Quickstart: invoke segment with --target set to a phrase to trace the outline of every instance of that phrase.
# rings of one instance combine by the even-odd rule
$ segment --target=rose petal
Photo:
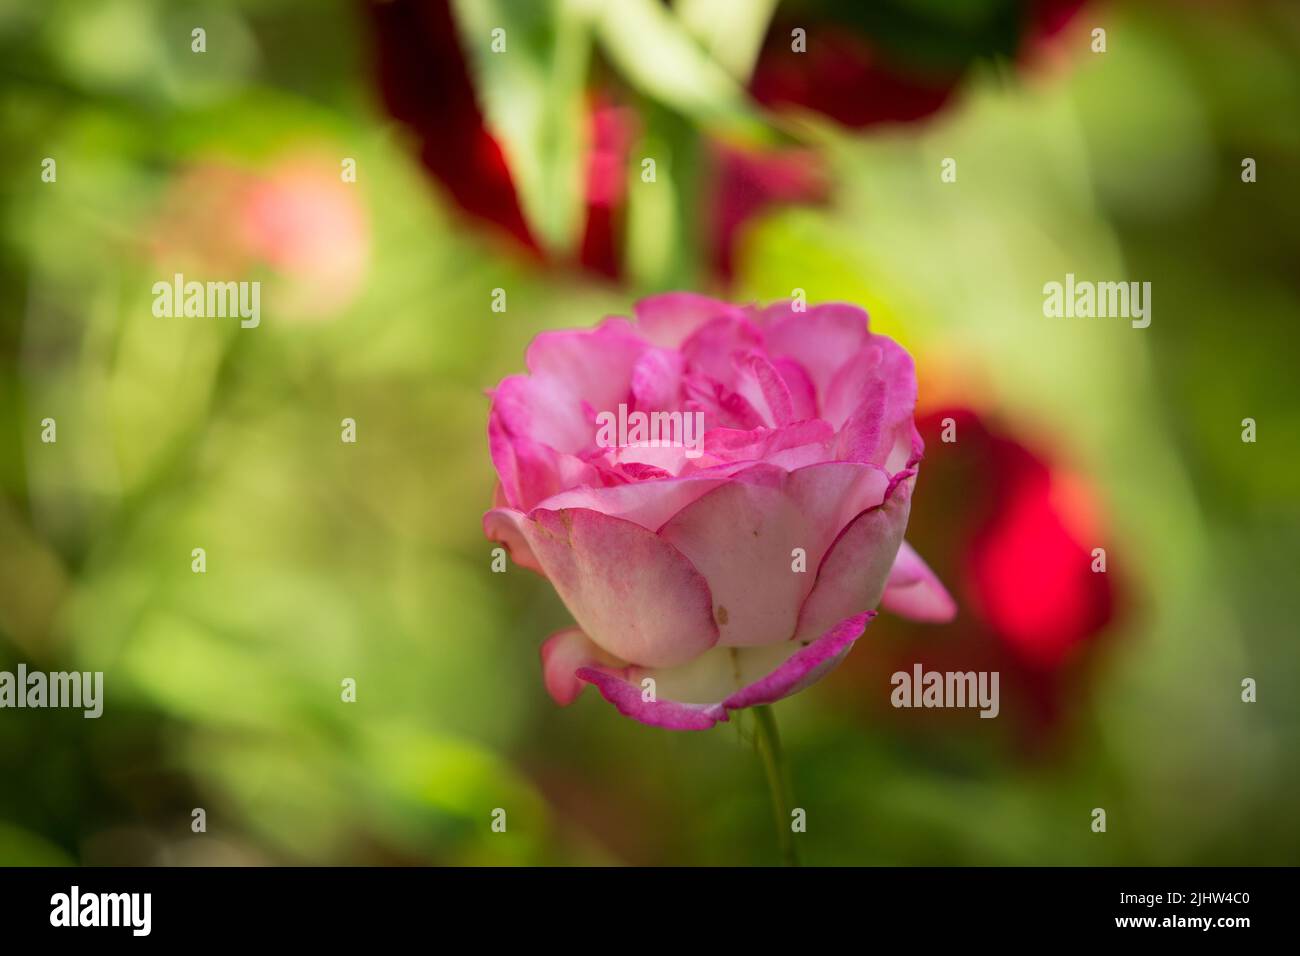
[[[579,629],[569,628],[552,634],[543,644],[540,650],[545,688],[554,700],[562,706],[567,706],[579,696],[585,685],[575,673],[583,667],[599,666],[616,672],[624,665],[602,650]]]
[[[535,379],[541,379],[557,391],[563,391],[577,408],[585,401],[592,409],[616,411],[618,404],[627,402],[631,396],[632,374],[638,360],[649,347],[625,319],[609,319],[593,329],[576,331],[569,330],[541,332],[533,340],[526,351],[526,362]]]
[[[841,621],[819,637],[805,645],[776,670],[762,679],[739,690],[723,702],[724,709],[731,710],[767,704],[801,691],[823,677],[843,659],[874,615],[873,611],[867,611]]]
[[[795,419],[791,392],[777,369],[758,352],[748,354],[737,363],[736,390],[762,416],[767,427],[781,427],[791,424]]]
[[[914,440],[920,442],[912,421],[917,394],[914,366],[910,356],[892,340],[882,336],[872,336],[870,344],[846,361],[834,376],[825,399],[824,413],[828,421],[841,430],[840,456],[846,460],[867,461],[885,466],[892,473],[911,466],[919,456],[919,448],[914,449]]]
[[[889,576],[881,602],[883,609],[917,621],[943,623],[953,619],[957,612],[956,603],[935,574],[905,540],[901,546]]]
[[[869,341],[867,312],[855,306],[841,303],[830,303],[808,307],[807,312],[793,312],[787,303],[769,307],[762,315],[764,337],[769,355],[793,357],[807,372],[823,405],[833,377],[847,359],[859,352]]]
[[[708,584],[691,562],[670,544],[636,523],[583,508],[553,510],[536,508],[520,526],[537,561],[582,630],[599,646],[620,658],[649,666],[671,666],[683,663],[716,644],[718,638]]]
[[[566,386],[549,377],[515,375],[505,378],[491,393],[492,402],[491,416],[496,418],[504,433],[513,439],[523,439],[544,444],[560,452],[574,454],[588,450],[594,446],[595,432],[594,418],[585,411],[582,403]]]
[[[661,526],[688,505],[730,479],[729,474],[705,472],[683,477],[673,477],[598,488],[578,488],[558,494],[540,503],[539,507],[554,511],[582,508],[633,522],[650,531],[658,531]]]
[[[656,346],[677,349],[699,328],[709,321],[720,316],[741,316],[743,311],[732,304],[690,292],[674,292],[643,298],[634,307],[638,330]]]
[[[548,445],[531,439],[524,434],[512,435],[499,412],[495,408],[489,418],[489,452],[499,478],[502,495],[510,506],[526,510],[565,488],[600,482],[600,474],[591,464],[575,456],[559,452]]]
[[[792,415],[795,420],[806,420],[818,417],[818,405],[815,387],[806,370],[795,359],[786,356],[773,358],[771,363],[780,375],[791,397]]]
[[[484,533],[489,540],[498,542],[504,545],[511,560],[522,567],[544,574],[542,567],[533,554],[523,530],[523,526],[527,519],[523,513],[508,507],[499,507],[488,511],[483,518]]]
[[[771,703],[803,690],[832,670],[845,657],[873,614],[865,612],[842,621],[808,644],[789,642],[769,647],[715,648],[678,671],[635,668],[617,669],[596,664],[579,667],[576,678],[595,685],[604,698],[623,714],[650,726],[679,730],[702,730],[729,719],[730,711]],[[664,695],[675,688],[690,695],[689,684],[701,685],[701,671],[714,675],[714,686],[695,692],[714,697],[711,703],[684,702]],[[681,670],[693,671],[683,676]],[[655,683],[644,683],[648,677]]]
[[[690,374],[695,377],[703,376],[720,384],[727,392],[734,392],[737,384],[736,358],[757,350],[762,345],[762,332],[747,316],[737,313],[717,317],[699,327],[680,347]]]
[[[744,430],[724,428],[716,428],[706,434],[704,445],[705,457],[725,461],[765,461],[792,471],[804,465],[829,460],[828,449],[835,436],[834,432],[825,421],[814,419],[795,423],[778,429],[759,428]],[[787,464],[782,458],[784,452],[798,451],[799,465]],[[811,449],[811,460],[804,461],[805,449]]]
[[[910,480],[895,482],[883,503],[860,514],[841,532],[820,563],[814,585],[800,609],[796,638],[805,639],[822,632],[833,623],[855,613],[874,608],[880,603],[892,565],[902,541],[910,509]]]
[[[642,353],[634,365],[631,376],[631,387],[634,409],[647,412],[657,410],[678,410],[681,406],[682,380],[684,361],[680,353],[668,349],[652,348]]]
[[[660,536],[688,558],[708,582],[723,646],[753,646],[787,641],[794,635],[798,612],[813,584],[812,575],[793,570],[794,549],[803,549],[808,569],[818,566],[831,543],[853,516],[882,501],[889,482],[880,468],[849,462],[827,462],[788,472],[768,464],[754,465],[686,507],[660,529]]]

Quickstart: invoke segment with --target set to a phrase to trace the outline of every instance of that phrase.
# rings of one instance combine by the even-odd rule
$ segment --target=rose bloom
[[[527,349],[528,374],[508,377],[492,392],[488,443],[499,479],[497,506],[484,516],[487,537],[505,544],[515,562],[547,576],[578,625],[547,638],[541,652],[545,685],[557,703],[571,703],[589,682],[624,714],[647,724],[676,729],[708,729],[733,710],[782,699],[819,679],[844,657],[878,606],[922,620],[948,620],[955,610],[948,593],[903,538],[923,444],[912,421],[917,389],[911,357],[891,339],[869,333],[866,313],[851,305],[740,307],[687,293],[672,293],[638,302],[634,321],[611,317],[593,330],[544,332]],[[681,422],[677,443],[631,440],[618,445],[609,421],[656,413]],[[702,425],[701,441],[692,441],[692,421]]]

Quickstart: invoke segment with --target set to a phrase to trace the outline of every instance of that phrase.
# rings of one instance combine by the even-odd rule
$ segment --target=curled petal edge
[[[627,680],[628,671],[589,665],[578,668],[575,675],[578,680],[594,685],[603,697],[624,715],[646,725],[674,730],[705,730],[728,720],[731,711],[774,702],[798,692],[820,679],[843,659],[876,612],[867,611],[845,619],[796,652],[766,676],[743,687],[719,702],[708,704],[691,704],[665,699],[645,700],[641,686]]]

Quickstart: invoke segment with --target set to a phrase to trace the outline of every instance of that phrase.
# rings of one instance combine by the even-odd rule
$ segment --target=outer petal
[[[487,512],[483,518],[484,533],[489,540],[498,542],[504,545],[511,559],[521,566],[543,574],[542,567],[533,554],[523,531],[523,526],[527,519],[523,513],[508,507],[498,507]]]
[[[665,541],[635,523],[582,508],[555,510],[536,508],[520,526],[535,558],[582,630],[600,647],[619,658],[653,666],[669,667],[685,663],[717,643],[719,633],[713,619],[711,595],[706,581],[689,560]]]
[[[576,672],[581,668],[599,666],[616,672],[625,665],[604,652],[579,629],[569,628],[552,634],[543,644],[540,650],[544,681],[547,691],[558,704],[566,706],[574,701],[586,686],[577,676]]]
[[[850,462],[825,462],[789,472],[770,465],[755,465],[686,507],[659,530],[660,536],[686,556],[707,580],[723,646],[750,646],[779,643],[793,638],[799,609],[814,583],[810,574],[797,572],[792,566],[796,549],[802,549],[809,569],[818,565],[842,528],[858,513],[883,501],[888,482],[881,468]]]
[[[905,540],[901,546],[888,580],[881,603],[882,608],[917,621],[943,623],[956,617],[957,609],[955,602],[934,573]]]
[[[689,292],[674,292],[644,298],[635,304],[634,311],[640,332],[655,345],[676,349],[700,327],[719,316],[739,316],[743,314],[741,309],[729,303]]]
[[[491,415],[512,439],[526,439],[544,444],[560,452],[575,454],[594,448],[596,430],[594,413],[588,414],[581,402],[564,383],[550,376],[513,375],[503,379],[492,393]]]
[[[815,640],[806,644],[791,642],[775,647],[753,648],[716,648],[704,656],[717,659],[731,671],[734,687],[761,662],[767,662],[758,676],[734,690],[712,703],[683,702],[663,696],[662,690],[670,689],[676,675],[671,672],[651,671],[635,668],[620,670],[596,665],[580,667],[576,673],[577,679],[594,684],[603,696],[622,713],[647,725],[679,730],[702,730],[728,719],[730,711],[773,702],[805,689],[835,667],[849,651],[873,614],[863,613],[840,622]],[[655,699],[649,700],[641,682],[648,676],[654,679]],[[694,662],[689,669],[698,670],[700,665]]]
[[[554,511],[576,508],[583,508],[631,521],[650,531],[657,531],[667,521],[698,498],[731,480],[730,473],[699,472],[689,476],[663,478],[602,487],[577,488],[557,494],[540,503],[539,507]]]
[[[725,712],[720,704],[705,705],[687,704],[660,698],[647,702],[641,686],[614,674],[591,667],[578,668],[575,676],[580,681],[595,684],[601,695],[623,714],[648,725],[675,730],[702,730],[710,728],[720,720],[725,719]]]
[[[822,632],[833,623],[851,614],[873,608],[880,602],[890,570],[901,545],[910,509],[910,478],[895,482],[883,503],[858,515],[840,534],[821,562],[814,586],[800,610],[796,637],[803,640]]]
[[[598,482],[601,478],[594,467],[576,456],[559,452],[550,446],[527,437],[526,433],[512,434],[503,415],[495,407],[490,415],[488,433],[490,455],[497,473],[505,501],[515,508],[528,509],[565,488]]]
[[[722,704],[726,709],[731,710],[771,703],[805,689],[831,671],[847,654],[875,612],[867,611],[841,621],[820,637],[805,645],[776,670],[762,679],[741,689],[727,698]]]

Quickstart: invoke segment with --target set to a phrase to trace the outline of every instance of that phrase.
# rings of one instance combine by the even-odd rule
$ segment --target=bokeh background
[[[1300,532],[1296,325],[1300,312],[1300,9],[1288,2],[609,0],[460,0],[1,1],[0,17],[0,668],[104,670],[106,713],[0,710],[0,864],[763,864],[777,861],[768,796],[745,720],[702,734],[663,733],[623,719],[592,693],[562,710],[543,691],[537,648],[568,616],[546,583],[520,568],[494,575],[479,521],[494,484],[485,444],[486,389],[521,367],[524,345],[541,329],[590,325],[652,291],[685,287],[743,301],[790,297],[859,302],[917,357],[926,452],[909,534],[960,601],[956,623],[922,628],[882,615],[831,678],[776,707],[808,831],[799,842],[805,861],[826,864],[1295,864],[1300,790],[1296,566]],[[912,664],[1002,672],[1001,717],[890,709],[888,674]],[[1043,318],[1042,285],[1065,276],[1152,282],[1152,324]],[[262,323],[152,317],[152,283],[173,276],[262,281]],[[342,418],[357,420],[357,444],[340,442]],[[192,548],[207,549],[207,573],[191,573]],[[1106,808],[1108,832],[1091,832],[1092,808]],[[357,702],[340,702],[342,678],[357,680]],[[43,418],[57,420],[57,443],[40,442]],[[943,158],[957,159],[957,182],[940,182]],[[1107,549],[1107,573],[1090,571],[1094,547]],[[207,810],[207,833],[190,832],[194,807]],[[1244,677],[1258,681],[1258,702],[1241,702]],[[1242,182],[1243,158],[1257,160],[1258,182]],[[944,418],[956,421],[958,442],[939,441]],[[1245,417],[1257,420],[1258,442],[1240,440]],[[506,53],[491,52],[493,28],[506,29]]]

